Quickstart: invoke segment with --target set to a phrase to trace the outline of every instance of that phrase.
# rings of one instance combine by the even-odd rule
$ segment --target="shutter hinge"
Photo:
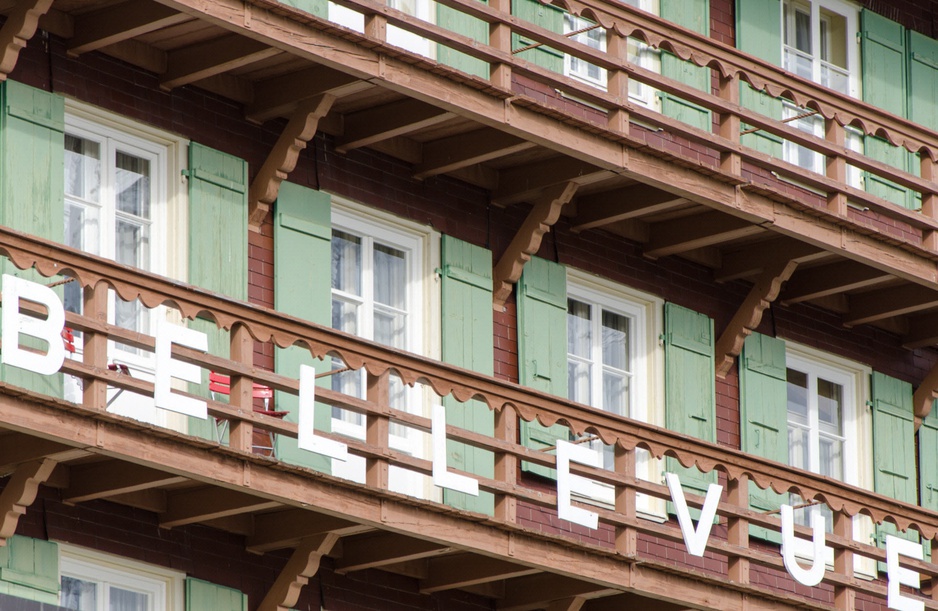
[[[439,277],[442,277],[444,274],[444,269],[440,267],[438,267],[433,270],[435,274]]]
[[[658,338],[659,342],[659,345],[665,345],[667,342],[667,338],[665,334],[660,334]]]
[[[873,408],[874,407],[874,403],[870,400],[866,400],[865,403],[869,408]]]

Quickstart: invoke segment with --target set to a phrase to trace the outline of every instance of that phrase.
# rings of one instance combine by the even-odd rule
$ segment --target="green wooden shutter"
[[[247,179],[247,163],[240,158],[193,142],[189,147],[189,260],[188,271],[190,283],[235,299],[247,300],[247,234],[248,230]],[[230,354],[230,337],[228,332],[218,328],[213,321],[195,320],[189,326],[208,335],[209,354],[226,357]],[[215,437],[215,425],[212,418],[205,420],[189,417],[189,434],[211,439]],[[202,389],[207,389],[209,372],[203,369]],[[207,397],[207,390],[200,393]]]
[[[909,97],[904,93],[908,90],[907,79],[907,52],[905,27],[865,9],[861,13],[861,74],[864,101],[902,117],[908,116],[907,105]],[[865,136],[864,141],[864,154],[872,159],[885,163],[902,170],[910,170],[910,155],[904,148],[893,146],[884,139],[874,136]],[[895,183],[864,171],[865,190],[871,194],[885,199],[903,207],[913,208],[917,205],[911,191]]]
[[[662,18],[705,35],[709,35],[709,0],[660,0],[660,14]],[[664,50],[661,54],[661,71],[663,75],[706,92],[711,91],[710,72],[709,67],[699,67],[690,62],[686,62]],[[711,116],[709,110],[669,94],[661,93],[662,113],[709,132],[711,128]]]
[[[715,417],[714,329],[712,318],[672,303],[665,303],[665,358],[666,426],[671,430],[691,436],[707,442],[716,442]],[[680,475],[683,486],[699,494],[704,495],[710,483],[716,482],[716,473],[703,474],[694,467],[688,469],[681,466],[677,460],[669,458],[667,462],[667,470]]]
[[[484,44],[488,44],[489,39],[488,30],[488,25],[484,22],[452,8],[437,3],[436,8],[436,24],[458,34],[470,37]],[[443,44],[437,44],[437,61],[476,76],[487,79],[489,75],[489,67],[486,62],[457,51]]]
[[[12,536],[4,547],[0,547],[0,593],[39,602],[54,604],[58,602],[59,582],[59,564],[58,547],[56,543],[20,536]]]
[[[908,52],[908,118],[919,124],[932,127],[938,125],[938,110],[934,101],[938,98],[938,40],[929,37],[911,30],[907,32],[908,40],[907,48]]]
[[[563,12],[559,8],[542,4],[537,0],[512,0],[511,5],[512,14],[521,19],[557,33],[563,33]],[[545,45],[520,52],[516,57],[528,61],[555,72],[562,73],[564,57],[561,52]],[[512,33],[512,50],[529,46],[536,41]]]
[[[328,0],[280,0],[281,3],[291,7],[299,9],[316,16],[324,19],[328,18]]]
[[[542,391],[567,398],[567,324],[566,271],[564,266],[534,256],[525,267],[518,285],[517,300],[519,348],[519,376],[521,384]],[[569,430],[566,426],[558,424],[548,427],[543,426],[536,421],[520,423],[522,444],[534,449],[553,448],[558,439],[568,440],[570,436]],[[523,470],[550,478],[556,477],[555,470],[528,463],[522,463]]]
[[[58,242],[64,242],[64,99],[60,96],[7,79],[0,86],[0,188],[0,224],[43,238]],[[4,382],[56,397],[63,396],[63,379],[61,375],[43,376],[2,364],[0,368],[0,377]],[[30,270],[20,270],[3,258],[0,271],[44,284],[51,281]]]
[[[737,47],[742,51],[756,56],[777,66],[781,66],[781,4],[779,0],[736,0],[736,33]],[[740,83],[740,105],[778,121],[782,118],[783,110],[782,101],[755,90],[746,83]],[[746,146],[776,157],[782,157],[782,138],[764,131],[741,135],[741,143]],[[748,129],[752,126],[742,124],[742,130]]]
[[[236,589],[218,585],[205,581],[193,578],[186,578],[186,611],[247,611],[248,607],[247,595]]]
[[[938,453],[938,401],[934,401],[932,406],[932,410],[928,417],[924,419],[918,431],[919,463],[919,486],[921,498],[920,502],[921,506],[938,512],[938,460],[934,460]]]
[[[787,373],[785,344],[783,340],[755,333],[746,339],[740,362],[741,449],[746,452],[785,464],[789,462],[787,423]],[[759,512],[777,511],[782,503],[787,502],[787,495],[780,495],[769,489],[763,490],[750,482],[749,501],[751,507]],[[750,534],[780,543],[780,533],[759,527],[750,527]]]
[[[274,301],[276,310],[325,326],[331,326],[331,199],[328,194],[283,181],[274,209]],[[279,459],[325,472],[331,472],[331,459],[298,448],[296,438],[277,436],[277,455]],[[306,348],[292,347],[285,349],[275,349],[275,370],[279,373],[298,380],[300,364],[315,366],[319,372],[326,371],[328,364],[312,357]],[[277,393],[277,409],[289,411],[288,421],[297,422],[298,398],[286,393]],[[316,407],[315,428],[320,431],[331,431],[331,408]]]
[[[442,361],[491,376],[494,372],[492,285],[492,254],[487,249],[444,235],[442,239]],[[447,423],[488,436],[494,436],[494,420],[492,411],[483,402],[475,401],[460,403],[451,397],[446,397],[444,401]],[[447,441],[447,464],[452,467],[488,478],[494,477],[494,456],[489,452],[453,441]],[[446,503],[458,508],[490,514],[494,512],[494,498],[489,492],[482,492],[476,497],[450,490],[444,490],[444,499]]]

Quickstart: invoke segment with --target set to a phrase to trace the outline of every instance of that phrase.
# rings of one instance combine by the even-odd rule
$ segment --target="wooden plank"
[[[10,473],[21,463],[50,458],[59,463],[89,455],[89,451],[22,433],[11,433],[0,436],[0,473]]]
[[[147,0],[130,0],[119,4],[76,16],[74,20],[75,36],[68,41],[68,54],[74,56],[95,50],[176,24],[183,23],[192,19],[189,15],[165,5]]]
[[[490,582],[536,574],[539,570],[512,562],[469,554],[455,554],[429,560],[427,577],[420,582],[420,592],[424,594],[453,589],[458,589]]]
[[[511,579],[506,585],[506,595],[499,603],[498,607],[499,611],[533,611],[547,608],[553,602],[576,598],[587,600],[604,597],[621,593],[590,582],[546,574]]]
[[[203,487],[171,493],[167,496],[167,511],[160,516],[160,527],[168,528],[246,513],[272,509],[282,506],[278,502],[235,490],[221,489],[213,487]]]
[[[556,157],[551,159],[508,169],[500,172],[498,186],[492,195],[492,203],[498,206],[506,206],[517,203],[534,201],[546,188],[572,182],[580,186],[612,178],[613,174],[592,164],[565,157]]]
[[[53,459],[45,458],[40,460],[24,463],[18,466],[0,494],[0,546],[5,545],[8,538],[14,535],[19,519],[34,501],[37,495],[39,486],[50,476],[57,464]]]
[[[47,13],[51,6],[53,0],[24,0],[17,3],[7,16],[0,33],[0,80],[4,80],[15,67],[20,52],[35,33],[41,17]]]
[[[167,90],[195,82],[281,54],[281,50],[256,40],[237,35],[229,35],[219,38],[171,51],[167,55],[167,69],[160,79],[160,87]]]
[[[721,212],[707,212],[702,214],[650,224],[650,241],[644,245],[643,256],[653,259],[703,247],[717,245],[723,242],[764,232],[764,229],[745,220],[729,216]]]
[[[350,113],[345,115],[345,129],[342,137],[338,139],[336,150],[342,153],[438,124],[453,118],[453,114],[428,104],[409,99]]]
[[[423,147],[423,160],[414,168],[414,177],[420,180],[433,176],[449,172],[534,148],[536,145],[530,142],[495,129],[483,128],[467,133],[443,138],[426,143]]]
[[[584,197],[577,199],[577,215],[571,222],[571,230],[575,233],[625,220],[665,211],[688,201],[666,191],[640,183],[635,185]]]
[[[419,559],[432,557],[450,553],[452,549],[433,542],[405,537],[392,533],[378,533],[343,539],[341,558],[335,560],[335,571],[340,574]]]
[[[260,123],[273,118],[283,116],[290,116],[299,103],[305,100],[329,94],[339,97],[366,90],[374,86],[356,77],[328,67],[315,65],[298,71],[259,81],[254,84],[253,100],[248,106],[245,113],[248,120]]]
[[[931,308],[938,307],[938,291],[924,286],[913,284],[905,284],[901,286],[879,289],[855,295],[849,296],[849,310],[844,316],[844,325],[851,326],[869,323],[901,315],[924,311]]]
[[[340,537],[334,533],[330,533],[304,539],[296,549],[272,586],[258,607],[256,611],[289,611],[297,602],[302,589],[318,571],[322,557],[330,552]]]
[[[72,466],[69,470],[69,486],[62,491],[62,499],[64,503],[72,504],[169,485],[186,482],[187,478],[148,467],[115,460]]]
[[[344,535],[358,534],[370,531],[370,528],[346,519],[299,509],[288,509],[288,510],[261,514],[254,517],[253,533],[247,539],[247,550],[256,553],[263,553],[298,545],[302,539],[332,532]]]
[[[876,285],[892,278],[888,273],[851,261],[841,261],[829,264],[799,271],[786,283],[779,299],[782,304],[788,305]]]
[[[723,253],[721,267],[713,272],[716,282],[727,282],[759,275],[769,267],[777,265],[778,261],[785,260],[790,260],[802,263],[830,256],[825,250],[817,246],[785,237],[780,237],[769,240],[763,241],[738,249]]]

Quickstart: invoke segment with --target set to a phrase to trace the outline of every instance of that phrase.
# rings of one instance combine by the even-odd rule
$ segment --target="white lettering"
[[[467,476],[447,471],[446,459],[447,454],[446,445],[446,417],[444,405],[433,405],[431,415],[431,430],[433,451],[432,466],[432,476],[434,485],[478,497],[479,492],[478,481]]]
[[[578,445],[558,439],[556,449],[557,477],[557,494],[558,516],[562,519],[593,529],[598,528],[598,514],[585,509],[573,506],[571,502],[571,492],[577,492],[588,496],[591,491],[588,485],[591,480],[576,477],[570,473],[569,468],[571,461],[584,465],[598,468],[602,466],[600,462],[600,455],[595,451],[587,446]]]
[[[899,554],[919,560],[923,560],[923,548],[921,544],[896,537],[887,534],[886,541],[887,589],[887,606],[898,611],[924,611],[924,602],[901,595],[900,584],[916,589],[920,588],[920,574],[910,569],[901,567],[899,563]]]
[[[172,392],[171,383],[172,378],[194,383],[201,383],[201,368],[195,364],[181,362],[171,357],[172,343],[207,352],[208,346],[207,334],[167,322],[159,319],[155,341],[156,347],[155,353],[156,359],[154,386],[154,400],[156,407],[162,408],[198,418],[208,419],[206,401],[190,397],[185,397]]]
[[[665,478],[670,492],[684,540],[689,554],[700,557],[704,554],[722,491],[722,486],[715,484],[709,485],[698,523],[695,529],[692,520],[680,482],[679,475],[672,473],[665,473]]]
[[[53,375],[59,371],[64,361],[65,355],[64,343],[61,336],[65,321],[64,308],[59,298],[51,288],[10,275],[4,274],[2,292],[2,321],[3,349],[0,353],[0,362],[44,375]],[[47,308],[48,314],[45,320],[20,314],[20,298],[43,305]],[[45,354],[24,349],[19,346],[20,334],[44,341],[48,344]]]
[[[782,542],[781,551],[785,567],[795,580],[806,586],[814,586],[820,583],[824,576],[826,568],[826,541],[824,527],[824,520],[818,507],[811,508],[811,525],[813,532],[813,545],[812,564],[810,569],[803,569],[796,560],[796,551],[800,540],[795,537],[794,530],[793,508],[785,503],[781,507],[782,529]]]
[[[348,460],[347,444],[326,438],[315,434],[314,420],[315,416],[315,369],[306,365],[300,365],[298,424],[298,447],[306,450],[344,462]]]

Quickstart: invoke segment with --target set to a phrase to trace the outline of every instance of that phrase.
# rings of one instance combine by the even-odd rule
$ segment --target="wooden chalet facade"
[[[930,553],[938,525],[938,161],[938,27],[931,3],[834,0],[334,0],[0,0],[0,247],[4,303],[0,379],[0,610],[152,611],[397,610],[597,611],[626,608],[719,610],[938,609],[938,567]],[[704,552],[695,554],[674,513],[706,514],[711,484],[723,487]],[[783,506],[794,506],[794,531],[805,543],[781,545]],[[821,570],[810,587],[789,562]],[[685,500],[665,484],[665,472],[680,476]],[[809,545],[824,531],[822,560]]]

